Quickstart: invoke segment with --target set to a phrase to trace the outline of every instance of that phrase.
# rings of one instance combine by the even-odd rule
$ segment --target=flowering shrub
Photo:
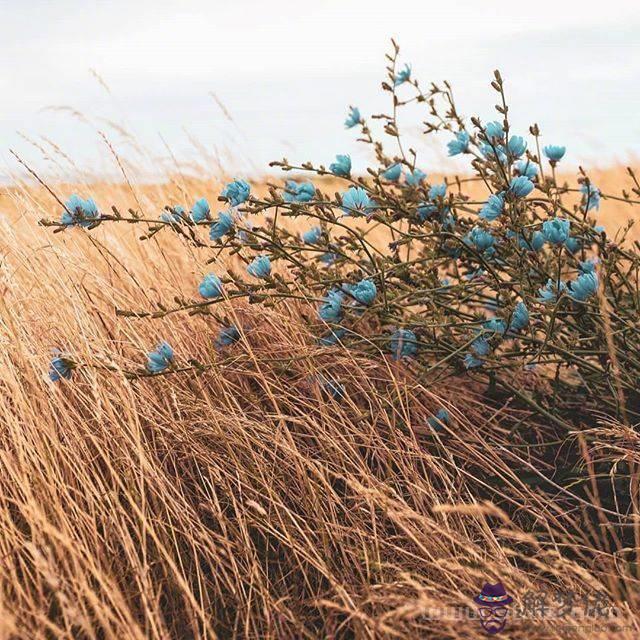
[[[177,233],[197,248],[236,255],[245,263],[245,274],[212,272],[193,285],[194,299],[170,308],[119,311],[119,315],[160,317],[185,310],[195,314],[232,297],[259,304],[295,299],[316,308],[310,330],[320,346],[332,349],[356,349],[375,358],[387,357],[399,367],[409,367],[430,381],[457,374],[485,384],[489,394],[507,393],[550,421],[565,426],[595,409],[630,421],[640,419],[637,379],[640,375],[639,254],[624,244],[626,229],[613,242],[591,214],[606,199],[581,168],[575,186],[559,183],[555,171],[566,155],[564,146],[547,145],[541,154],[539,126],[531,126],[527,136],[512,131],[503,80],[497,71],[491,84],[497,96],[498,120],[462,119],[448,83],[423,90],[407,65],[398,69],[398,49],[395,43],[382,87],[391,97],[391,113],[372,116],[383,128],[385,139],[379,141],[357,107],[350,107],[345,127],[359,128],[362,142],[370,145],[376,162],[365,172],[353,172],[351,157],[340,153],[329,166],[274,161],[273,166],[307,175],[304,181],[289,180],[280,188],[272,186],[265,197],[257,197],[245,180],[233,180],[218,198],[227,207],[215,217],[207,200],[199,199],[188,212],[181,206],[167,207],[158,220],[143,220],[138,214],[100,213],[93,202],[74,196],[65,204],[61,222],[42,221],[61,230],[77,224],[87,232],[102,223],[124,221],[148,225],[147,238],[164,231]],[[419,102],[426,110],[425,135],[444,134],[449,155],[468,158],[470,176],[432,184],[413,150],[404,147],[397,120],[403,106]],[[180,357],[164,342],[148,355],[146,376],[173,370]],[[242,334],[237,326],[221,327],[215,343],[217,349],[233,349]],[[57,355],[52,364],[52,379],[68,378],[77,363]],[[311,181],[311,177],[333,176],[344,184],[340,194],[323,193],[323,180]],[[329,396],[340,400],[347,391],[338,381],[323,380]],[[480,182],[487,191],[481,200],[471,198],[464,188]],[[308,227],[299,236],[288,229],[287,218],[303,220]],[[434,417],[437,427],[449,420],[444,409]],[[640,185],[630,169],[633,193],[640,197]],[[620,199],[637,204],[626,192]]]

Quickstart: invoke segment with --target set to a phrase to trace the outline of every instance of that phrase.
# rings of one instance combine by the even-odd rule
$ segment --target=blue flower
[[[540,251],[543,247],[546,241],[544,235],[539,231],[534,231],[530,238],[523,234],[514,234],[513,232],[507,231],[507,236],[516,238],[520,248],[526,251]]]
[[[394,86],[398,86],[403,83],[409,81],[411,76],[411,67],[409,64],[405,64],[405,67],[397,72],[396,76],[394,78]]]
[[[522,198],[527,196],[534,189],[534,185],[527,177],[523,176],[518,176],[511,179],[509,189],[513,195],[517,198]]]
[[[573,254],[580,250],[582,244],[580,240],[574,237],[570,236],[565,242],[566,248]]]
[[[560,161],[564,157],[566,150],[566,146],[548,145],[543,148],[543,151],[546,157],[553,163]]]
[[[220,350],[224,348],[224,347],[231,346],[239,340],[241,336],[239,331],[235,325],[231,325],[226,327],[222,327],[219,331],[218,335],[214,343],[215,349]]]
[[[174,206],[170,207],[167,206],[161,215],[161,220],[165,222],[174,224],[178,224],[184,220],[186,212],[183,206],[179,205]]]
[[[405,180],[406,184],[416,187],[420,185],[427,176],[427,174],[421,170],[416,168],[409,173],[405,176]]]
[[[453,156],[468,152],[470,140],[469,134],[465,131],[461,131],[456,134],[456,138],[447,144],[448,150],[448,155]]]
[[[543,223],[542,232],[547,242],[554,245],[560,245],[565,243],[569,236],[570,230],[570,221],[566,219],[556,217]]]
[[[345,128],[352,128],[359,124],[362,120],[360,112],[357,107],[351,107],[347,118],[345,121]]]
[[[343,311],[342,305],[344,300],[344,294],[340,291],[332,290],[327,293],[320,306],[318,312],[319,318],[328,323],[337,323],[342,319]]]
[[[510,136],[507,147],[512,157],[517,158],[521,157],[526,151],[527,145],[526,141],[520,136]]]
[[[490,195],[487,202],[480,211],[479,216],[481,218],[489,221],[493,221],[499,217],[504,211],[504,197],[502,193]]]
[[[344,177],[348,177],[350,174],[352,166],[351,159],[349,155],[336,155],[336,161],[329,166],[329,169],[334,175]]]
[[[347,215],[362,214],[369,214],[375,210],[375,206],[365,190],[360,187],[350,187],[342,196],[342,209]]]
[[[223,287],[221,279],[216,274],[208,274],[203,279],[198,288],[200,295],[207,299],[214,299],[223,295]]]
[[[231,232],[235,223],[232,215],[230,212],[222,211],[219,215],[217,220],[211,223],[209,235],[211,240],[216,240],[220,239],[225,235]]]
[[[484,361],[475,357],[471,354],[467,354],[465,357],[463,362],[466,369],[470,369],[480,367],[484,365]]]
[[[585,206],[587,211],[594,209],[598,210],[600,205],[600,201],[601,195],[600,190],[592,184],[582,183],[580,190],[583,195],[583,206]]]
[[[500,334],[504,334],[506,331],[506,325],[503,319],[497,318],[492,318],[485,321],[483,324],[484,329],[487,331]]]
[[[50,368],[48,374],[49,377],[52,382],[58,382],[63,378],[70,379],[72,375],[72,371],[75,366],[75,364],[69,359],[59,355],[55,355],[50,362]],[[59,354],[59,350],[54,350],[54,354]]]
[[[581,262],[580,261],[579,268],[582,273],[591,273],[595,272],[596,266],[599,260],[595,259],[589,259]]]
[[[326,252],[321,255],[319,259],[324,264],[329,266],[336,262],[340,256],[334,252]]]
[[[286,182],[285,190],[283,196],[284,201],[289,202],[308,202],[313,199],[316,190],[314,185],[310,182],[297,183],[296,181],[290,180]]]
[[[199,223],[209,219],[210,213],[210,207],[208,202],[205,198],[201,198],[195,202],[192,208],[191,214],[192,218],[195,223]]]
[[[418,216],[423,223],[430,217],[434,214],[438,212],[438,208],[435,204],[424,202],[422,202],[418,205],[417,210]]]
[[[243,203],[249,198],[250,192],[250,185],[244,180],[235,179],[234,181],[226,185],[221,195],[227,199],[232,206],[238,206]]]
[[[485,336],[478,336],[471,344],[471,349],[479,356],[485,356],[489,354],[491,350],[490,344]]]
[[[525,328],[529,323],[529,313],[527,308],[525,304],[520,300],[516,305],[511,317],[511,321],[509,327],[510,331],[519,331]]]
[[[402,166],[399,162],[391,165],[381,174],[384,179],[394,182],[398,181],[402,173]]]
[[[431,186],[428,192],[428,195],[431,200],[435,200],[438,198],[444,198],[446,195],[447,187],[446,183],[442,183]]]
[[[265,255],[261,255],[256,257],[247,268],[247,273],[253,277],[265,279],[269,277],[271,273],[271,262],[269,257]]]
[[[347,284],[342,288],[345,290],[359,303],[367,306],[373,303],[377,294],[377,289],[375,283],[370,280],[364,279],[354,285]]]
[[[485,131],[486,136],[489,141],[494,141],[501,140],[504,136],[504,131],[503,126],[500,122],[494,121],[486,124]]]
[[[532,235],[531,242],[531,246],[534,251],[539,251],[543,248],[545,241],[545,237],[541,231],[535,231]]]
[[[152,373],[160,373],[169,367],[174,362],[174,353],[172,347],[166,342],[162,342],[157,346],[155,350],[149,353],[147,357],[147,370]]]
[[[302,234],[303,243],[311,245],[315,245],[321,242],[323,236],[323,232],[321,226],[315,226]]]
[[[427,422],[433,429],[438,430],[442,429],[443,425],[448,426],[450,422],[450,415],[448,411],[444,408],[440,408],[435,414],[435,415],[429,418]]]
[[[561,281],[559,287],[558,286],[557,282],[549,278],[546,285],[538,290],[539,294],[539,301],[545,303],[557,302],[558,297],[558,293],[563,293],[566,289],[566,284]]]
[[[411,357],[415,355],[418,349],[417,337],[413,331],[405,329],[398,329],[391,335],[390,342],[390,348],[393,359],[398,360],[404,357]]]
[[[334,327],[336,328],[331,328],[327,334],[319,339],[318,342],[321,346],[333,346],[346,335],[346,329],[339,327]]]
[[[569,283],[569,292],[572,298],[579,301],[585,301],[597,292],[599,283],[597,273],[593,272],[588,272],[580,275],[574,280]]]
[[[536,164],[527,159],[525,160],[520,160],[517,164],[516,162],[515,168],[520,175],[528,178],[532,180],[537,177],[538,173],[538,169]]]
[[[474,227],[469,234],[468,239],[479,251],[484,252],[493,246],[495,240],[491,233],[479,227]]]
[[[98,209],[96,204],[92,198],[84,199],[75,194],[69,198],[65,204],[65,209],[62,214],[61,223],[68,226],[77,225],[87,227],[94,223],[100,217]]]

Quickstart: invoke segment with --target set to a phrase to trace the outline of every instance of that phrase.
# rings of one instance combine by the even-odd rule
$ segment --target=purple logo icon
[[[508,611],[507,607],[514,601],[506,592],[501,582],[494,584],[485,583],[480,594],[473,599],[478,606],[478,610],[482,627],[489,634],[493,635],[502,631],[505,628]]]

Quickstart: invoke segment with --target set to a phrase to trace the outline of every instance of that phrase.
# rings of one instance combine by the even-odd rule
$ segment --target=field
[[[527,595],[547,593],[549,603],[572,592],[579,603],[598,594],[617,606],[617,618],[593,610],[550,621],[510,618],[505,638],[637,638],[640,628],[637,550],[638,518],[627,524],[628,538],[611,529],[611,511],[601,507],[596,482],[581,485],[578,500],[552,479],[556,470],[528,444],[514,442],[513,433],[547,426],[521,423],[521,409],[508,403],[498,407],[484,401],[482,389],[454,377],[430,386],[411,369],[383,357],[375,362],[347,349],[322,350],[314,344],[301,320],[310,308],[303,302],[280,303],[272,308],[229,300],[218,305],[215,318],[176,313],[159,320],[116,317],[115,309],[143,310],[160,301],[170,306],[174,296],[189,298],[208,267],[206,257],[169,232],[138,243],[139,228],[125,224],[103,225],[89,233],[77,228],[55,233],[36,224],[42,218],[60,218],[61,207],[45,188],[32,182],[10,185],[0,192],[0,482],[0,638],[55,638],[140,639],[240,637],[257,638],[481,638],[479,620],[463,617],[434,620],[431,611],[468,606],[485,582],[503,582],[516,603],[528,602]],[[50,184],[51,190],[63,200],[75,192],[92,196],[103,209],[132,207],[156,219],[165,204],[190,203],[202,195],[214,202],[227,176],[200,179],[177,174],[158,184],[120,183]],[[566,437],[580,445],[587,476],[595,459],[638,459],[638,433],[618,423],[600,423],[595,415],[590,434],[572,433]],[[162,339],[170,339],[178,357],[215,363],[204,373],[129,379],[122,372],[144,365],[145,354]],[[76,372],[72,381],[53,386],[46,376],[53,347],[72,350],[79,361],[93,364]],[[216,326],[226,317],[244,328],[237,350],[221,356],[211,347]],[[613,235],[635,212],[622,202],[604,200],[596,219]],[[602,192],[619,194],[628,182],[622,167],[592,173]],[[348,392],[341,403],[323,394],[317,381],[329,371],[343,381]],[[428,418],[440,406],[448,408],[453,421],[435,436],[427,425]],[[515,469],[531,469],[526,481]]]

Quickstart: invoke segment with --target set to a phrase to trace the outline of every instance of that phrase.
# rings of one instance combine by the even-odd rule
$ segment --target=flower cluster
[[[205,312],[212,304],[231,304],[234,297],[271,305],[294,300],[311,305],[314,311],[303,315],[317,344],[332,349],[353,349],[429,376],[464,375],[512,394],[534,411],[564,421],[575,418],[562,392],[580,388],[599,398],[602,410],[639,417],[636,359],[623,355],[640,349],[637,327],[639,253],[609,240],[594,216],[606,198],[582,170],[574,185],[556,179],[556,169],[567,153],[565,146],[543,145],[537,125],[526,132],[511,129],[502,77],[497,72],[491,85],[498,95],[498,119],[461,118],[447,84],[423,92],[408,65],[398,68],[394,57],[384,86],[395,108],[379,115],[387,139],[377,140],[359,108],[351,107],[344,126],[359,129],[361,141],[372,146],[375,165],[355,168],[350,156],[338,153],[328,168],[307,163],[296,165],[284,160],[272,164],[296,175],[265,194],[257,196],[245,180],[232,180],[218,195],[227,207],[214,217],[207,199],[199,198],[188,213],[180,204],[166,207],[158,226],[151,226],[151,232],[177,232],[187,242],[216,256],[223,252],[246,267],[241,276],[231,269],[223,278],[210,272],[194,289],[201,297],[181,303],[174,311]],[[456,162],[467,162],[468,176],[461,180],[431,180],[415,153],[400,141],[397,112],[407,102],[429,105],[426,135],[442,135],[441,145]],[[74,196],[66,203],[61,226],[91,228],[112,219],[99,213],[95,202]],[[226,323],[211,340],[221,354],[247,335],[243,328]],[[148,374],[173,369],[173,351],[165,342],[148,355]],[[542,377],[551,371],[549,397],[531,397],[525,385],[533,365]],[[343,398],[345,388],[328,377],[321,386],[332,398]],[[51,366],[51,380],[69,377],[71,369],[59,358]],[[450,422],[442,409],[428,422],[436,429]],[[604,299],[612,310],[605,323],[598,307]],[[199,237],[199,225],[208,225],[210,245]],[[615,384],[612,380],[612,348],[619,364]],[[159,318],[168,312],[164,306],[147,314]],[[339,184],[335,197],[324,194]],[[300,223],[293,232],[289,221]],[[333,182],[326,190],[327,174]]]

